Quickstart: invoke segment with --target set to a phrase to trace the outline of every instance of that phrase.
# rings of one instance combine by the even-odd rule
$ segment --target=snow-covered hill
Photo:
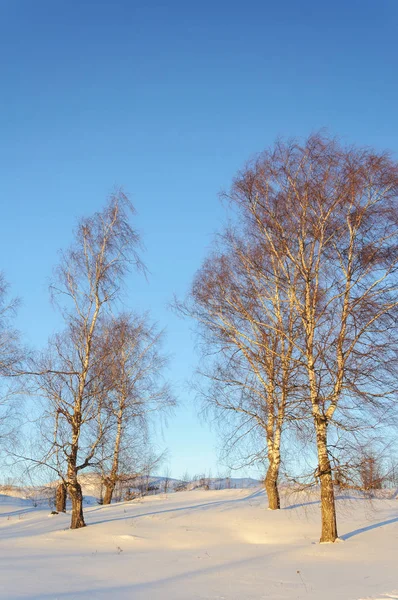
[[[90,506],[85,511],[88,527],[75,531],[68,530],[70,515],[49,516],[49,508],[33,507],[31,501],[7,496],[0,496],[0,598],[7,600],[184,600],[259,600],[268,599],[355,600],[369,598],[398,598],[397,552],[398,542],[398,499],[379,499],[370,501],[357,495],[338,500],[340,536],[346,541],[332,545],[319,545],[319,503],[315,497],[295,498],[295,505],[285,506],[290,496],[284,498],[285,509],[277,512],[267,511],[263,489],[232,489],[216,491],[200,489],[172,494],[149,496],[139,500],[106,506]]]
[[[115,493],[115,497],[123,498],[127,490],[138,493],[143,492],[147,495],[149,487],[149,493],[156,494],[164,492],[185,491],[193,490],[203,488],[214,490],[237,488],[241,489],[259,486],[260,481],[250,478],[218,478],[200,477],[190,481],[185,481],[178,479],[155,476],[148,477],[138,476],[128,480],[116,488]],[[101,498],[101,484],[100,475],[93,473],[86,473],[81,475],[79,479],[81,483],[84,496],[97,498]]]
[[[170,493],[178,491],[188,491],[198,489],[209,489],[214,490],[256,487],[260,485],[260,481],[250,478],[199,478],[188,482],[176,479],[159,476],[144,477],[140,476],[132,477],[116,485],[114,496],[114,501],[126,500],[126,496],[151,495],[162,493]],[[41,504],[50,506],[54,499],[57,482],[53,481],[45,485],[39,486],[20,486],[14,485],[0,486],[0,495],[6,495],[30,500],[35,505]],[[96,473],[84,473],[79,477],[86,505],[97,504],[103,495],[103,488],[100,475]]]

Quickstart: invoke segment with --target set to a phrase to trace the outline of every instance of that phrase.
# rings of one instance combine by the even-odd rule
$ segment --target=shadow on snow
[[[389,525],[398,522],[398,517],[397,517],[390,519],[357,529],[347,533],[340,536],[341,539],[346,540],[350,539],[350,538],[355,536],[366,532],[371,530],[380,528],[386,525]]]

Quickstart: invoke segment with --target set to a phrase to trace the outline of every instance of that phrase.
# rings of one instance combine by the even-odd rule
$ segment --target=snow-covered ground
[[[95,505],[85,508],[87,527],[76,531],[68,530],[70,515],[49,516],[49,507],[33,507],[31,500],[0,495],[0,598],[10,600],[106,600],[114,599],[131,600],[238,600],[287,599],[346,600],[398,598],[398,499],[380,499],[371,501],[358,497],[339,499],[339,531],[345,542],[329,545],[319,545],[319,504],[315,498],[284,498],[293,505],[277,512],[266,511],[264,494],[261,488],[252,489],[197,490],[147,497],[141,500],[104,506]]]

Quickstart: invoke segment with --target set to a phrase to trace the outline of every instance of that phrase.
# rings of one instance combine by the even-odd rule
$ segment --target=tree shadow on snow
[[[0,518],[17,516],[22,515],[39,510],[42,508],[30,507],[32,508],[23,508],[16,510],[4,512],[0,513]]]
[[[346,494],[335,495],[335,501],[342,501],[346,500],[358,502],[358,501],[363,502],[368,502],[372,500],[377,500],[377,498],[359,497]],[[283,507],[282,510],[289,510],[312,505],[320,505],[321,500],[319,498],[318,500],[314,500],[306,502],[300,502],[290,505]]]
[[[82,599],[94,599],[99,600],[119,597],[120,594],[129,592],[129,597],[133,598],[134,592],[147,592],[149,599],[150,597],[151,589],[169,584],[174,584],[180,581],[187,580],[192,585],[192,578],[210,575],[214,573],[218,576],[220,572],[229,570],[249,564],[253,566],[253,561],[259,561],[264,562],[264,556],[259,556],[254,558],[250,557],[222,564],[218,564],[199,569],[186,571],[165,577],[157,579],[131,583],[126,585],[114,586],[106,588],[91,588],[81,590],[54,592],[29,596],[14,596],[15,600],[53,600]],[[267,560],[273,559],[279,554],[285,552],[281,550],[267,555]]]
[[[350,539],[350,538],[365,532],[375,529],[398,522],[398,517],[397,517],[377,523],[364,527],[357,529],[347,533],[340,536],[339,537],[344,540]]]
[[[317,501],[313,501],[298,503],[283,507],[282,510],[289,510],[304,507],[306,506],[320,504],[320,500],[315,500]]]

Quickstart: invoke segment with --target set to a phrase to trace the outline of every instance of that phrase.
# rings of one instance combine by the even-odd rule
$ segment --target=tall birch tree
[[[294,343],[297,332],[297,319],[292,300],[286,293],[286,285],[277,261],[270,260],[271,255],[264,241],[258,238],[256,230],[249,224],[241,231],[229,229],[220,237],[216,248],[196,276],[190,296],[185,303],[179,305],[180,311],[194,318],[200,323],[201,338],[203,342],[204,356],[208,357],[206,369],[200,371],[211,384],[202,392],[208,406],[214,409],[224,423],[228,413],[234,414],[237,422],[230,437],[233,445],[240,440],[257,434],[268,463],[265,485],[270,510],[280,509],[278,482],[281,459],[281,440],[287,414],[292,412],[299,390],[296,378],[296,366],[294,356]]]
[[[294,342],[307,382],[307,394],[315,433],[318,462],[317,475],[321,490],[322,542],[334,542],[337,537],[337,529],[332,467],[329,443],[330,429],[341,427],[348,431],[361,415],[376,413],[384,421],[395,401],[397,388],[394,366],[396,362],[398,286],[397,277],[398,253],[398,167],[388,154],[360,148],[345,148],[335,140],[322,135],[313,135],[302,144],[295,142],[280,142],[254,160],[236,177],[228,197],[234,202],[244,219],[251,223],[266,242],[271,256],[284,274],[288,295],[292,300],[301,323],[301,334]]]
[[[51,339],[48,350],[39,360],[35,368],[40,393],[49,401],[46,415],[53,425],[47,428],[48,445],[47,462],[52,464],[62,478],[72,502],[71,529],[85,527],[82,491],[78,478],[80,472],[93,464],[96,453],[106,431],[106,425],[101,418],[103,404],[107,393],[102,350],[104,346],[102,322],[112,311],[119,300],[124,279],[131,266],[142,270],[143,266],[137,252],[140,237],[130,224],[130,217],[134,210],[127,197],[119,191],[110,197],[104,209],[90,217],[81,220],[75,233],[75,240],[71,248],[62,254],[51,285],[52,294],[61,312],[65,325],[64,331]]]

